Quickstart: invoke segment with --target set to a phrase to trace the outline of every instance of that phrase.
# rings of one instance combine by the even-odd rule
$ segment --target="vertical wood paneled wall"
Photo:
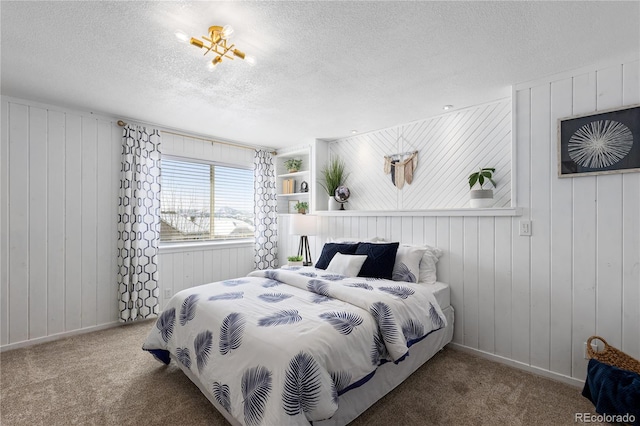
[[[2,102],[2,142],[0,168],[1,195],[0,218],[2,262],[0,268],[1,291],[0,314],[0,346],[31,340],[36,340],[111,323],[117,322],[116,261],[116,227],[122,130],[108,119],[3,97]]]
[[[512,107],[510,98],[489,103],[394,127],[336,140],[330,144],[330,152],[344,161],[349,176],[346,183],[351,191],[348,207],[353,210],[415,210],[466,207],[469,203],[469,192],[467,177],[480,167],[496,167],[496,172],[494,176],[498,186],[494,190],[495,207],[508,207],[511,203],[511,157]],[[405,184],[402,190],[398,190],[391,181],[391,176],[383,173],[384,157],[396,153],[412,152],[418,150],[418,165],[414,172],[412,184]]]
[[[636,61],[606,68],[583,71],[516,88],[516,140],[516,192],[519,206],[524,208],[524,217],[319,216],[321,233],[310,238],[313,258],[317,259],[323,244],[329,236],[383,237],[387,240],[435,245],[445,252],[438,264],[438,279],[451,285],[451,300],[456,312],[454,343],[506,359],[545,373],[581,380],[585,379],[587,362],[583,357],[583,344],[589,336],[597,334],[634,357],[640,358],[640,173],[557,179],[557,118],[565,117],[640,102],[640,62]],[[519,236],[519,221],[532,220],[532,237]],[[295,252],[297,237],[283,236],[280,249]],[[380,149],[372,146],[375,156],[362,144],[360,154],[363,158],[378,157]],[[378,199],[374,197],[362,202],[373,205]],[[362,172],[352,168],[352,176]],[[281,218],[286,229],[287,216]],[[339,142],[334,148],[340,152]]]
[[[190,287],[212,282],[246,275],[253,269],[254,255],[254,242],[237,243],[206,245],[174,248],[170,245],[161,245],[159,261],[160,291],[162,308],[166,304],[165,289],[169,289],[171,294]],[[162,136],[162,154],[185,158],[198,159],[222,163],[233,166],[248,167],[253,167],[254,150],[236,147],[220,143],[214,143],[200,139],[173,135],[163,131]]]
[[[111,119],[24,100],[2,97],[2,142],[0,154],[0,228],[2,236],[0,244],[0,347],[4,349],[93,329],[117,324],[116,245],[119,178],[121,155],[122,129]],[[172,294],[188,287],[246,274],[253,268],[253,243],[233,243],[226,245],[172,248],[160,247],[159,270],[161,305],[166,304],[164,288],[169,288]],[[252,167],[253,150],[162,133],[162,154],[202,159],[247,167]]]
[[[528,245],[521,241],[513,248],[529,253],[529,273],[522,276],[523,290],[529,299],[529,361],[532,366],[584,379],[587,363],[583,358],[583,344],[590,335],[599,334],[611,344],[636,357],[640,356],[640,173],[634,173],[557,179],[557,120],[564,117],[640,103],[640,73],[638,60],[608,67],[577,72],[573,75],[516,88],[517,118],[518,202],[529,209],[533,232]]]

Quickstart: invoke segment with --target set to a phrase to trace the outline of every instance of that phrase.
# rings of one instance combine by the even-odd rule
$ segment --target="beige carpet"
[[[106,330],[7,352],[0,354],[0,424],[4,426],[30,425],[228,425],[224,419],[176,365],[164,366],[140,348],[153,322],[147,322]],[[518,370],[452,349],[445,348],[406,381],[353,422],[353,426],[421,425],[573,425],[575,412],[594,412],[592,404],[580,395],[579,389]]]

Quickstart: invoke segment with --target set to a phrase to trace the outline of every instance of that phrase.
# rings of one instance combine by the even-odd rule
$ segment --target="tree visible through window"
[[[181,241],[250,238],[254,236],[253,170],[211,164],[163,158],[161,165],[161,241]]]

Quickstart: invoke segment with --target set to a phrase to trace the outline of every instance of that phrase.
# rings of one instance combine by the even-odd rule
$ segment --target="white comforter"
[[[428,286],[380,279],[348,278],[312,268],[254,271],[247,277],[204,285],[179,292],[169,302],[145,341],[143,348],[168,364],[170,354],[197,377],[217,402],[243,425],[299,425],[331,417],[336,410],[339,395],[366,382],[375,372],[377,366],[388,361],[400,362],[408,354],[410,346],[446,324],[446,320]]]

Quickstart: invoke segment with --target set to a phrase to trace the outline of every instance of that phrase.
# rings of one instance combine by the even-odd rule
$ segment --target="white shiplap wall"
[[[7,349],[117,324],[116,248],[118,195],[122,132],[113,119],[24,100],[2,97],[2,143],[0,153],[0,228],[2,236],[0,244],[0,348]],[[172,293],[194,285],[247,274],[253,267],[253,243],[234,243],[208,246],[161,248],[159,260],[160,298],[164,307],[164,288],[170,288]],[[203,159],[248,167],[252,166],[253,150],[177,136],[162,132],[162,151],[171,155]]]
[[[523,217],[371,216],[319,216],[321,234],[310,238],[313,257],[317,257],[328,236],[384,237],[388,240],[436,245],[445,251],[438,265],[438,278],[451,284],[451,300],[456,312],[454,343],[550,375],[575,380],[585,379],[587,362],[583,358],[583,344],[590,335],[597,334],[636,358],[640,357],[640,173],[635,173],[558,179],[556,167],[557,118],[640,102],[640,69],[638,61],[602,68],[582,71],[519,86],[515,92],[516,148],[516,191],[518,203],[525,213]],[[519,236],[519,220],[532,220],[532,237]],[[359,153],[363,158],[378,158],[379,149],[372,145],[373,154],[362,144]],[[298,244],[294,236],[282,239],[281,249],[288,250]],[[377,199],[363,200],[363,205],[374,204]],[[365,169],[351,169],[352,177],[356,174]],[[340,151],[339,142],[331,148]]]
[[[345,183],[352,191],[347,207],[351,210],[411,210],[468,207],[469,191],[466,177],[480,167],[496,167],[494,178],[498,185],[494,190],[495,207],[509,207],[511,202],[511,138],[512,126],[511,111],[512,107],[510,98],[489,103],[394,127],[336,140],[330,144],[330,153],[344,160],[348,177]],[[418,163],[412,184],[405,184],[401,191],[392,184],[390,175],[383,174],[384,156],[404,152],[412,152],[418,150]]]
[[[87,330],[117,321],[117,307],[115,277],[116,265],[116,225],[120,162],[120,143],[122,130],[109,119],[20,100],[2,97],[2,144],[0,168],[1,194],[0,218],[2,263],[0,270],[1,288],[0,345],[4,346],[31,340],[36,341],[83,329]]]

